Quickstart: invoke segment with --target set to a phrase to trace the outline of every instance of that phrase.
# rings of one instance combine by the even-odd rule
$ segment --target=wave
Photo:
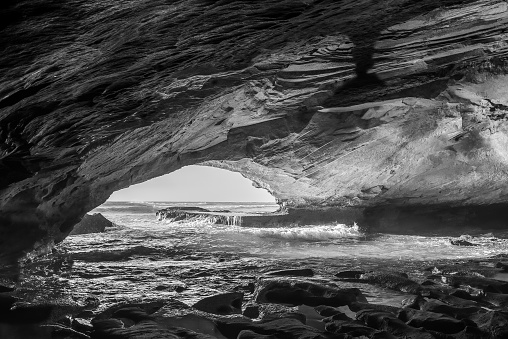
[[[248,233],[263,238],[273,238],[287,240],[321,241],[327,241],[336,239],[353,238],[363,237],[365,236],[358,225],[355,222],[351,227],[344,224],[330,225],[319,225],[300,227],[295,227],[291,228],[287,227],[271,228],[264,228],[256,229],[252,228],[248,229],[243,229],[242,232]]]

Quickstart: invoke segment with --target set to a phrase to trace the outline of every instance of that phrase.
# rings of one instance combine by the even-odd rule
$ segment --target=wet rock
[[[411,309],[405,309],[400,312],[399,318],[404,321],[409,325],[416,328],[422,327],[427,330],[439,332],[447,334],[453,334],[462,331],[466,327],[466,323],[457,319],[438,313],[426,311],[422,311]]]
[[[419,284],[407,278],[407,275],[404,273],[373,272],[369,273],[361,274],[360,279],[363,281],[390,289],[408,293],[416,294],[420,292],[422,288]]]
[[[366,301],[360,290],[355,288],[349,289],[339,289],[310,282],[304,281],[278,280],[263,280],[259,285],[255,293],[255,300],[259,303],[274,303],[297,306],[300,305],[317,306],[321,305],[334,306],[344,306],[356,301]]]
[[[322,319],[323,322],[325,323],[337,321],[348,321],[355,320],[346,314],[341,312],[342,313],[337,313],[333,315]]]
[[[249,304],[251,305],[246,305],[244,310],[243,312],[243,316],[253,319],[257,318],[261,315],[260,314],[259,306],[255,304]]]
[[[267,335],[257,333],[253,331],[249,330],[242,330],[238,335],[236,339],[276,339],[280,338],[274,335],[267,334]]]
[[[99,233],[104,232],[107,227],[112,227],[113,223],[107,219],[100,213],[96,213],[92,215],[86,214],[79,223],[75,225],[69,235],[73,235],[95,233]]]
[[[498,293],[508,294],[508,282],[492,279],[479,277],[457,276],[456,275],[452,276],[443,276],[442,281],[447,284],[454,287],[467,287],[469,286],[481,289],[485,292],[489,292]]]
[[[216,295],[209,297],[203,299],[194,304],[192,307],[198,310],[205,312],[221,315],[238,314],[242,314],[243,293],[235,292],[231,292],[233,293],[228,293]]]
[[[460,239],[456,239],[458,240],[450,240],[450,242],[452,245],[459,246],[478,246],[480,245],[476,244],[470,242],[466,240]]]
[[[361,322],[351,321],[343,322],[345,321],[335,321],[333,322],[327,323],[325,327],[326,331],[331,333],[338,334],[347,334],[352,337],[359,337],[363,336],[370,337],[374,334],[378,332],[378,330],[367,326]]]
[[[71,324],[72,328],[80,332],[84,333],[88,333],[92,331],[93,330],[93,326],[91,322],[89,320],[81,318],[74,318]]]
[[[495,266],[495,268],[499,268],[503,271],[501,272],[508,272],[508,264],[506,263],[501,262],[497,262]]]
[[[460,307],[452,306],[438,300],[431,300],[421,305],[420,309],[423,311],[427,311],[437,313],[441,313],[457,319],[462,319],[470,317],[470,316],[479,312],[483,309],[478,306],[472,306]]]
[[[95,328],[94,324],[94,331],[91,336],[92,339],[139,339],[176,339],[180,338],[193,339],[215,339],[215,337],[199,333],[183,328],[166,328],[162,327],[153,320],[144,320],[128,328]]]
[[[334,275],[338,278],[343,279],[359,279],[361,275],[365,273],[365,271],[359,271],[353,270],[351,271],[342,271]]]
[[[453,339],[492,339],[492,338],[489,333],[486,332],[475,326],[473,327],[471,326],[467,326],[464,330],[458,333],[453,335]]]
[[[443,302],[449,305],[452,305],[456,307],[481,307],[481,304],[480,304],[472,298],[470,299],[464,297],[467,296],[461,293],[460,297],[450,294],[434,290],[435,291],[430,291],[429,297]]]
[[[261,319],[262,322],[268,322],[281,319],[294,319],[299,321],[304,324],[306,324],[307,317],[303,314],[299,312],[295,311],[291,312],[284,312],[268,313],[264,313]]]
[[[91,322],[92,326],[95,331],[101,331],[118,328],[124,328],[124,324],[121,320],[117,319],[93,319]]]
[[[508,308],[508,294],[503,294],[497,293],[487,292],[479,298],[480,300],[485,301],[493,305],[503,308]]]
[[[314,276],[314,273],[312,269],[289,269],[285,270],[281,270],[266,272],[265,275],[276,276],[297,276],[310,277]]]
[[[330,317],[338,314],[342,314],[344,313],[337,308],[329,306],[321,305],[319,306],[317,306],[314,308],[316,312],[320,315],[324,317]]]
[[[363,321],[367,326],[386,331],[391,334],[397,337],[407,338],[430,339],[436,339],[433,335],[426,330],[410,326],[390,313],[374,311],[375,310],[363,310],[357,313],[357,319]]]
[[[112,318],[115,313],[120,310],[132,309],[141,310],[145,314],[150,315],[154,313],[163,307],[169,301],[149,301],[151,302],[137,303],[124,303],[116,304],[106,309],[95,316],[94,320],[101,320],[108,319]]]
[[[290,318],[285,318],[259,323],[240,321],[217,320],[218,327],[221,333],[229,339],[236,339],[242,331],[246,330],[266,336],[267,335],[273,336],[277,338],[300,339],[308,338],[323,339],[327,338],[328,336],[320,331],[304,324],[298,320]],[[254,335],[251,332],[250,335]]]
[[[496,338],[500,339],[504,338],[508,338],[508,313],[506,312],[491,311],[483,314],[478,314],[470,318],[471,320],[475,322],[480,329],[489,334],[491,338]]]
[[[406,307],[416,309],[420,309],[422,305],[424,305],[427,301],[420,295],[414,295],[416,296],[411,296],[402,300],[401,305],[402,303],[402,307]]]
[[[399,310],[399,308],[393,306],[374,304],[365,303],[357,302],[352,302],[349,306],[349,307],[352,311],[357,312],[363,310],[371,310],[390,313],[396,315]]]

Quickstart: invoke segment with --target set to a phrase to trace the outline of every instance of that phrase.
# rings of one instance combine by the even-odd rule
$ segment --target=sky
[[[211,167],[191,165],[163,176],[152,179],[140,184],[133,185],[127,188],[114,192],[107,201],[188,201],[195,202],[199,201],[214,202],[275,202],[274,197],[269,194],[266,190],[253,187],[252,182],[238,173]]]

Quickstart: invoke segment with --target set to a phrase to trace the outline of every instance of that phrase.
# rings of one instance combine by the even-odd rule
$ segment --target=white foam
[[[290,227],[268,228],[246,228],[241,230],[241,232],[249,233],[262,238],[271,238],[293,240],[322,241],[345,238],[355,238],[364,236],[359,227],[355,222],[353,226],[348,226],[344,224],[328,225],[310,225],[302,227]]]

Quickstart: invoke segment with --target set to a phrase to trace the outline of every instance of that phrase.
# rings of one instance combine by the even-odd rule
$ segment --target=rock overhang
[[[507,4],[503,1],[395,1],[388,5],[378,1],[344,2],[263,2],[240,7],[238,2],[200,2],[180,1],[170,5],[156,0],[149,2],[133,2],[128,6],[103,3],[88,7],[79,1],[51,6],[41,13],[42,4],[25,2],[4,5],[13,18],[3,26],[2,45],[9,46],[2,55],[0,132],[2,177],[0,181],[1,259],[5,262],[35,248],[45,249],[55,241],[61,241],[85,213],[106,200],[113,191],[175,170],[189,164],[201,163],[238,171],[272,193],[280,202],[293,209],[338,210],[338,217],[367,208],[369,215],[405,215],[397,209],[429,210],[478,206],[505,206],[508,152],[506,116],[506,42]]]

